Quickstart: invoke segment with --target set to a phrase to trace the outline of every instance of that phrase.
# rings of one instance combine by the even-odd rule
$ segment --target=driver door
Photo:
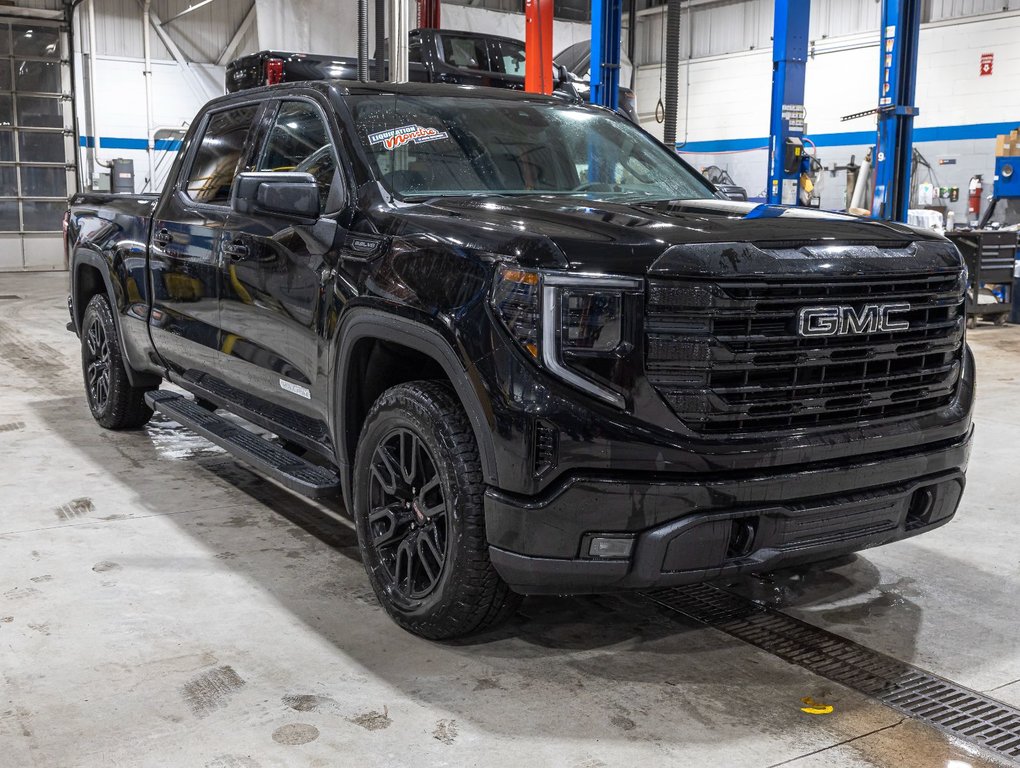
[[[323,257],[333,243],[320,242],[321,228],[299,223],[277,214],[261,211],[256,215],[231,212],[225,229],[220,314],[223,335],[224,377],[229,386],[317,423],[304,425],[302,433],[326,432],[328,395],[320,358],[325,308],[329,297],[323,287],[328,281],[329,268]],[[343,205],[343,184],[339,174],[336,144],[324,109],[311,97],[292,97],[272,102],[263,138],[253,158],[252,170],[264,172],[311,172],[319,186],[320,214],[333,219]]]

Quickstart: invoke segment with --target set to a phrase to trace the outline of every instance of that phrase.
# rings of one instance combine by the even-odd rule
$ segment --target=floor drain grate
[[[907,716],[927,723],[960,739],[1015,760],[1020,757],[1020,711],[989,697],[791,617],[710,585],[699,585],[691,587],[661,589],[644,593],[654,602],[724,632],[803,668],[872,697]]]

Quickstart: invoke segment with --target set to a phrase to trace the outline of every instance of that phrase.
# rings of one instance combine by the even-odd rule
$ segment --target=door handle
[[[234,261],[241,261],[247,259],[249,256],[249,247],[242,242],[238,241],[234,241],[223,246],[224,253]]]
[[[164,227],[154,234],[153,238],[154,242],[161,246],[169,244],[173,241],[173,237],[169,230]]]

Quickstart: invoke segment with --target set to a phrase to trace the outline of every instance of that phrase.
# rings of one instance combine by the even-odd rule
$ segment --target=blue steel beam
[[[872,207],[872,215],[877,218],[906,222],[911,188],[911,168],[913,133],[913,118],[919,112],[913,104],[916,90],[916,73],[922,0],[883,0],[880,57],[879,110],[877,124],[877,140],[875,158],[875,191]]]
[[[620,68],[623,0],[592,0],[592,12],[590,69],[591,103],[616,110],[618,106],[619,74]]]
[[[769,176],[766,191],[769,204],[797,204],[801,167],[798,161],[794,170],[785,171],[787,138],[802,136],[805,130],[804,91],[806,65],[808,54],[810,0],[776,0],[773,42],[773,70],[770,130]]]

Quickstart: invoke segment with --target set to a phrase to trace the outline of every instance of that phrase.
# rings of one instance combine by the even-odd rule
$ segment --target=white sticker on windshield
[[[439,131],[433,128],[420,126],[416,124],[412,124],[402,127],[374,133],[368,135],[370,144],[382,144],[386,150],[393,150],[408,143],[423,143],[448,138],[448,133],[444,131]]]

